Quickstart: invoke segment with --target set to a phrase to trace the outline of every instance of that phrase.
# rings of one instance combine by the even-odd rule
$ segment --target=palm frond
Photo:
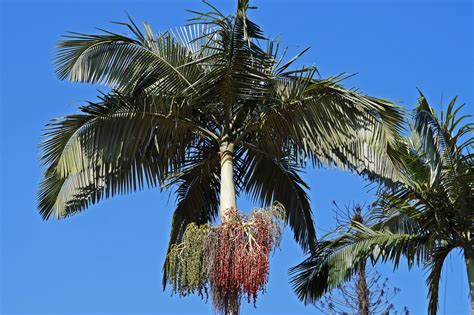
[[[391,259],[397,267],[402,256],[407,257],[409,266],[421,263],[427,256],[426,239],[425,235],[392,233],[385,230],[375,230],[364,226],[357,222],[352,222],[353,233],[344,232],[341,236],[331,240],[323,240],[319,243],[318,250],[311,254],[305,261],[290,269],[291,282],[293,289],[300,300],[307,304],[311,304],[315,302],[323,295],[351,277],[360,263],[364,263],[370,257],[374,263],[378,260],[386,261]]]
[[[67,116],[50,124],[45,135],[47,139],[42,143],[43,159],[46,168],[45,177],[40,187],[39,198],[40,211],[45,219],[53,214],[57,219],[84,209],[101,199],[142,189],[145,186],[154,187],[162,181],[167,173],[181,166],[183,155],[189,145],[198,139],[205,138],[201,128],[197,128],[184,117],[169,115],[169,106],[163,99],[155,98],[141,101],[128,99],[118,94],[104,96],[101,103],[92,103],[81,108],[82,114]]]
[[[192,155],[188,159],[187,166],[183,169],[174,174],[169,174],[165,187],[178,186],[176,191],[178,202],[177,207],[174,212],[168,249],[168,254],[172,245],[180,243],[188,224],[193,223],[200,225],[212,222],[217,215],[219,207],[220,169],[220,161],[219,156],[215,153],[217,148],[211,143],[200,143],[205,149]],[[165,287],[168,279],[167,261],[166,259],[163,268],[163,287]]]
[[[429,261],[427,265],[428,271],[428,276],[426,280],[428,287],[428,313],[434,315],[437,313],[438,307],[438,302],[439,288],[441,277],[442,268],[445,260],[448,255],[453,248],[453,246],[438,246],[433,250],[433,254]]]
[[[60,79],[68,79],[75,82],[84,82],[105,84],[113,88],[126,92],[148,88],[152,86],[155,93],[158,89],[164,94],[172,94],[181,93],[191,87],[193,82],[197,80],[203,71],[197,64],[193,63],[195,54],[182,44],[169,32],[155,35],[148,24],[145,24],[145,34],[130,20],[131,24],[119,22],[132,30],[135,36],[129,37],[108,31],[102,30],[104,34],[92,35],[77,33],[71,33],[58,43],[58,51],[55,62],[57,70],[57,74]]]
[[[274,103],[262,112],[255,123],[250,124],[246,132],[256,137],[275,142],[275,146],[281,145],[282,139],[291,138],[307,156],[312,157],[314,164],[324,166],[335,166],[368,175],[370,178],[392,183],[399,181],[397,152],[400,145],[400,133],[403,128],[403,111],[398,107],[384,100],[368,97],[354,91],[343,89],[338,83],[342,78],[338,77],[325,80],[318,80],[312,79],[312,71],[299,74],[291,79],[281,80],[276,88],[277,93],[274,97]]]
[[[309,188],[297,173],[301,170],[301,166],[294,161],[285,156],[276,156],[266,153],[266,147],[260,148],[245,144],[246,154],[238,165],[236,177],[242,176],[243,190],[254,200],[260,203],[261,207],[267,207],[278,201],[285,207],[287,220],[294,233],[294,238],[301,246],[303,250],[314,250],[315,246],[316,236],[309,199],[305,190]]]

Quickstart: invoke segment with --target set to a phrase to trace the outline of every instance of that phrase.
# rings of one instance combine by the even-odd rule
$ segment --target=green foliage
[[[261,28],[248,17],[249,1],[240,1],[235,14],[225,15],[207,2],[209,12],[193,12],[194,16],[189,25],[171,31],[155,32],[147,22],[141,28],[131,19],[126,23],[115,23],[124,27],[129,35],[100,29],[98,34],[70,33],[59,42],[55,62],[57,77],[68,81],[105,85],[109,92],[80,108],[80,113],[67,115],[52,121],[46,128],[44,141],[41,145],[41,160],[45,170],[38,192],[38,206],[43,219],[61,219],[84,210],[105,199],[149,188],[174,189],[178,203],[173,216],[167,262],[163,269],[163,285],[171,281],[176,292],[183,295],[204,290],[202,274],[196,263],[203,257],[197,245],[204,236],[187,234],[187,229],[212,223],[218,214],[220,191],[220,146],[224,143],[233,146],[234,174],[236,195],[247,194],[263,209],[279,201],[286,210],[285,219],[293,231],[294,237],[305,252],[316,249],[316,236],[306,184],[299,174],[306,167],[336,167],[354,172],[387,184],[400,180],[399,160],[396,154],[400,132],[403,128],[403,110],[388,101],[363,94],[354,89],[345,89],[341,83],[346,74],[321,79],[316,68],[297,65],[298,59],[307,49],[288,60],[279,48],[279,43],[266,38]],[[246,289],[252,295],[262,283],[257,281]],[[193,243],[193,250],[179,245],[187,242]]]
[[[378,200],[374,206],[369,223],[365,225],[355,222],[350,225],[337,231],[320,242],[318,247],[309,258],[291,270],[293,287],[298,297],[306,303],[313,303],[325,293],[351,277],[355,270],[355,266],[369,259],[374,263],[379,260],[391,261],[397,268],[403,256],[407,259],[408,266],[423,265],[427,270],[427,284],[429,288],[429,314],[437,313],[439,282],[444,261],[451,251],[457,248],[463,250],[467,265],[474,255],[472,233],[474,218],[474,156],[472,152],[474,142],[473,123],[462,124],[468,116],[457,116],[462,106],[455,107],[455,98],[449,105],[446,112],[439,117],[428,104],[424,96],[420,94],[419,103],[414,112],[414,122],[411,136],[406,138],[399,155],[402,163],[400,184],[395,187],[382,187],[378,193]],[[474,289],[471,284],[471,295],[474,299]]]
[[[193,222],[199,225],[212,222],[217,214],[219,194],[219,147],[222,141],[233,142],[237,193],[246,193],[262,207],[267,207],[279,200],[287,210],[286,217],[297,241],[304,250],[314,249],[315,233],[306,184],[298,175],[305,166],[334,166],[356,172],[387,183],[398,180],[397,159],[392,153],[397,146],[398,133],[403,126],[401,109],[390,102],[347,89],[341,85],[344,75],[321,79],[314,67],[296,66],[298,59],[306,50],[287,61],[277,42],[266,39],[261,28],[248,17],[249,3],[243,0],[234,15],[225,15],[211,5],[209,12],[195,14],[190,25],[170,31],[156,32],[147,23],[140,28],[131,20],[127,23],[116,23],[126,28],[130,35],[103,30],[98,34],[71,33],[59,42],[55,64],[58,77],[74,82],[101,83],[112,90],[99,101],[82,106],[80,114],[68,115],[53,121],[47,128],[41,150],[45,170],[39,193],[39,207],[43,218],[63,218],[83,210],[106,198],[157,186],[176,190],[178,202],[173,218],[170,246],[181,242],[186,226]],[[168,274],[164,269],[164,284]]]

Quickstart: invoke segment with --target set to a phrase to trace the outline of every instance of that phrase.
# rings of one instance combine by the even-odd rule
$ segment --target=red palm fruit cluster
[[[268,279],[269,267],[269,255],[273,248],[280,242],[280,223],[274,214],[267,211],[255,210],[247,217],[240,214],[234,209],[229,209],[228,220],[211,231],[207,242],[208,250],[208,274],[213,294],[213,302],[216,309],[223,311],[230,301],[235,300],[235,295],[239,299],[244,295],[250,303],[252,298],[255,306],[259,290],[263,293]]]

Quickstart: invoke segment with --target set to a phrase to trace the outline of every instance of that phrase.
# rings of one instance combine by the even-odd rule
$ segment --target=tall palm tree
[[[285,62],[276,42],[264,38],[262,29],[247,17],[248,1],[240,0],[235,15],[225,15],[209,4],[210,12],[196,13],[192,25],[167,32],[154,33],[147,23],[142,30],[134,22],[120,23],[132,33],[131,37],[104,30],[98,35],[72,33],[59,43],[56,64],[58,78],[78,82],[105,84],[111,91],[99,96],[100,101],[88,103],[80,108],[81,112],[54,120],[48,125],[41,148],[45,172],[39,191],[39,209],[44,219],[53,218],[61,219],[81,211],[103,199],[147,188],[176,188],[177,206],[173,216],[170,245],[179,242],[187,225],[192,222],[199,224],[211,222],[218,217],[223,221],[227,219],[226,209],[237,207],[236,196],[243,192],[264,207],[278,200],[286,209],[287,219],[296,240],[304,250],[315,249],[315,235],[310,204],[306,191],[309,187],[298,174],[306,166],[339,166],[387,182],[396,180],[395,158],[391,158],[402,123],[402,110],[389,102],[345,89],[340,84],[343,76],[321,79],[314,67],[293,67],[296,61],[306,50]],[[164,280],[168,276],[164,268]]]
[[[428,271],[427,282],[429,289],[429,314],[436,314],[438,306],[438,292],[442,266],[447,255],[455,249],[460,249],[464,252],[470,290],[472,312],[474,312],[474,155],[471,150],[474,146],[473,123],[463,123],[468,116],[459,116],[462,106],[455,107],[456,97],[451,101],[445,113],[438,117],[433,109],[428,104],[425,97],[420,93],[419,103],[414,112],[414,121],[411,137],[407,138],[405,151],[400,153],[404,162],[402,171],[401,184],[395,189],[381,189],[371,221],[367,226],[354,221],[351,226],[351,233],[344,231],[337,236],[320,243],[317,251],[302,263],[291,270],[294,289],[300,299],[307,303],[312,303],[323,294],[348,278],[357,271],[357,265],[364,264],[369,257],[374,263],[378,260],[393,262],[396,268],[399,264],[401,257],[406,257],[410,268],[414,264],[423,264]]]

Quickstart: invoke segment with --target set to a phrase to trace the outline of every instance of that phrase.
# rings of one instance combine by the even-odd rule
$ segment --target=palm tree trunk
[[[470,245],[469,243],[467,248],[464,248],[464,252],[467,271],[469,287],[470,291],[471,305],[471,315],[474,315],[474,245]],[[474,240],[474,222],[471,228],[471,231],[468,232],[468,238],[470,241]]]
[[[470,290],[471,306],[471,314],[474,315],[474,258],[472,257],[468,258],[466,258],[466,265],[467,269],[469,286]]]
[[[369,290],[367,285],[365,269],[365,263],[360,263],[362,264],[359,264],[357,272],[358,276],[356,288],[358,304],[358,314],[361,315],[369,315]]]
[[[220,147],[221,170],[220,187],[220,215],[223,223],[229,219],[228,210],[232,208],[236,210],[236,197],[234,180],[233,175],[233,151],[234,147],[233,143],[228,143],[224,142]],[[225,315],[238,315],[240,304],[239,294],[230,292],[226,294],[225,309]]]
[[[358,315],[369,315],[370,310],[369,309],[369,304],[370,294],[367,283],[366,278],[366,266],[365,262],[361,262],[357,268],[357,275],[358,277],[356,285],[356,289],[358,305]],[[354,214],[351,220],[361,223],[363,223],[362,209],[358,205],[354,209]]]
[[[223,143],[220,148],[221,169],[220,190],[220,213],[222,222],[224,222],[228,219],[228,215],[227,210],[231,208],[236,209],[236,199],[235,186],[233,176],[233,151],[234,147],[233,143]]]

